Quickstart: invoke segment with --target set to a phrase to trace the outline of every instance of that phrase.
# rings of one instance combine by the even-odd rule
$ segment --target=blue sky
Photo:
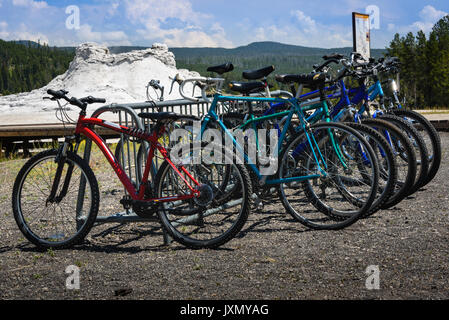
[[[95,42],[109,45],[136,45],[149,46],[155,42],[165,42],[171,47],[185,46],[192,47],[235,47],[257,41],[277,41],[290,44],[328,48],[335,47],[352,46],[351,12],[364,12],[369,5],[378,6],[380,14],[380,28],[372,31],[372,48],[382,48],[387,46],[395,33],[405,34],[410,31],[415,33],[420,30],[429,33],[434,23],[449,13],[449,1],[389,0],[260,0],[237,1],[233,0],[95,0],[91,1],[49,0],[0,0],[0,39],[8,40],[27,39],[44,42],[58,46],[73,46],[85,42]],[[79,26],[72,28],[74,20],[66,12],[67,7],[75,5],[79,8]],[[67,18],[72,22],[67,29]]]

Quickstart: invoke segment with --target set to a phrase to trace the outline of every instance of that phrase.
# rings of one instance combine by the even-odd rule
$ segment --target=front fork
[[[79,139],[73,137],[66,137],[64,143],[59,146],[58,154],[55,159],[55,163],[58,165],[50,194],[46,202],[46,206],[49,203],[60,203],[67,194],[74,167],[74,163],[68,163],[68,167],[66,175],[64,179],[63,187],[58,195],[56,195],[60,184],[64,166],[67,161],[67,152],[71,152],[73,150],[73,146],[72,142]],[[77,150],[80,142],[78,140],[75,148]]]

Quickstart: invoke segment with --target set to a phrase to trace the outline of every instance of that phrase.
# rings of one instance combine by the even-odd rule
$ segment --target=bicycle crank
[[[205,207],[206,206],[210,204],[214,198],[214,194],[212,188],[208,185],[203,184],[198,187],[198,190],[201,196],[194,198],[194,200],[197,205]]]

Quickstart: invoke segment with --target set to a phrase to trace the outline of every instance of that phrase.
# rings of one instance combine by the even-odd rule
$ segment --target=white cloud
[[[394,31],[396,29],[396,25],[391,23],[389,25],[388,23],[387,30],[390,31]]]
[[[195,11],[192,6],[190,0],[125,0],[126,14],[129,20],[142,24],[146,27],[137,31],[143,39],[155,41],[161,41],[172,47],[188,46],[193,47],[203,46],[212,47],[232,47],[233,45],[231,41],[227,39],[224,28],[218,23],[214,22],[210,23],[213,17],[210,15]],[[171,19],[179,22],[176,27],[170,27]]]
[[[9,32],[5,29],[7,29],[8,25],[5,21],[0,21],[0,39],[5,39],[9,37]],[[1,2],[0,5],[1,7]]]
[[[27,28],[23,23],[19,26],[18,30],[12,31],[7,31],[8,24],[2,20],[0,23],[0,38],[7,40],[28,40],[36,42],[40,42],[42,44],[48,44],[49,42],[48,37],[42,33],[38,32],[30,32]]]
[[[210,18],[210,15],[200,13],[193,10],[192,5],[189,0],[166,0],[162,1],[158,0],[125,0],[126,8],[126,15],[132,20],[137,20],[146,23],[152,23],[166,20],[168,18],[176,18],[182,21],[195,23],[199,24],[204,19]]]
[[[424,20],[422,21],[430,22],[434,22],[434,23],[438,21],[442,18],[448,14],[448,13],[436,9],[430,5],[426,5],[420,13],[419,16]]]
[[[403,34],[410,32],[417,32],[421,30],[426,33],[430,33],[437,22],[442,18],[448,14],[448,13],[437,9],[430,5],[426,5],[419,13],[420,20],[415,22],[410,25],[405,26],[401,26],[389,25],[388,30],[393,32],[397,32]]]
[[[87,24],[82,24],[80,28],[76,33],[79,40],[83,42],[90,42],[105,43],[111,45],[131,45],[130,41],[128,40],[128,36],[122,31],[115,31],[101,32],[93,31],[91,26]]]
[[[423,8],[419,15],[422,20],[416,22],[412,24],[412,28],[416,31],[422,30],[423,32],[428,33],[431,31],[436,22],[437,22],[442,18],[448,14],[446,12],[435,9],[433,6],[428,5]]]
[[[305,13],[299,10],[295,10],[297,11],[292,11],[291,13],[298,21],[300,25],[303,30],[304,31],[308,33],[312,33],[317,31],[317,25],[315,21],[310,17],[304,14]]]
[[[226,39],[224,33],[219,29],[215,29],[215,31],[207,33],[195,27],[190,26],[182,29],[176,28],[165,30],[158,30],[157,34],[161,40],[170,47],[233,47],[233,43]],[[154,34],[150,33],[148,29],[141,29],[137,31],[143,39],[150,40],[155,40]]]
[[[48,6],[48,4],[44,1],[25,0],[13,0],[12,2],[14,6],[19,6],[31,8],[36,9],[40,9],[47,8]]]
[[[115,15],[117,11],[120,4],[118,3],[120,2],[113,2],[110,4],[110,8],[108,10],[108,14],[111,16]]]
[[[274,25],[259,27],[252,30],[248,26],[244,32],[249,34],[247,41],[274,41],[299,45],[305,46],[322,47],[341,47],[352,46],[352,30],[344,26],[336,25],[328,25],[320,24],[300,10],[294,10],[290,12],[294,22],[282,26]]]

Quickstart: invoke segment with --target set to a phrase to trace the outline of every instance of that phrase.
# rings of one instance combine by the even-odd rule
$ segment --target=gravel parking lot
[[[449,299],[449,161],[449,133],[441,133],[443,145],[443,161],[439,174],[426,188],[390,210],[381,212],[342,231],[335,232],[309,231],[286,214],[280,202],[268,203],[262,211],[252,213],[241,234],[218,250],[189,250],[176,243],[164,247],[162,235],[157,223],[147,224],[104,225],[93,228],[84,244],[69,250],[40,252],[24,238],[17,228],[12,215],[10,196],[14,179],[24,160],[14,160],[0,163],[0,299],[239,299]],[[115,190],[120,190],[118,180],[107,184],[105,177],[111,177],[111,171],[105,171],[104,163],[94,157],[92,165],[100,183],[102,201],[100,213],[117,212],[120,208]],[[66,267],[73,264],[80,268],[80,290],[66,289]],[[365,284],[367,277],[366,268],[373,265],[379,268],[380,290],[368,290]]]

